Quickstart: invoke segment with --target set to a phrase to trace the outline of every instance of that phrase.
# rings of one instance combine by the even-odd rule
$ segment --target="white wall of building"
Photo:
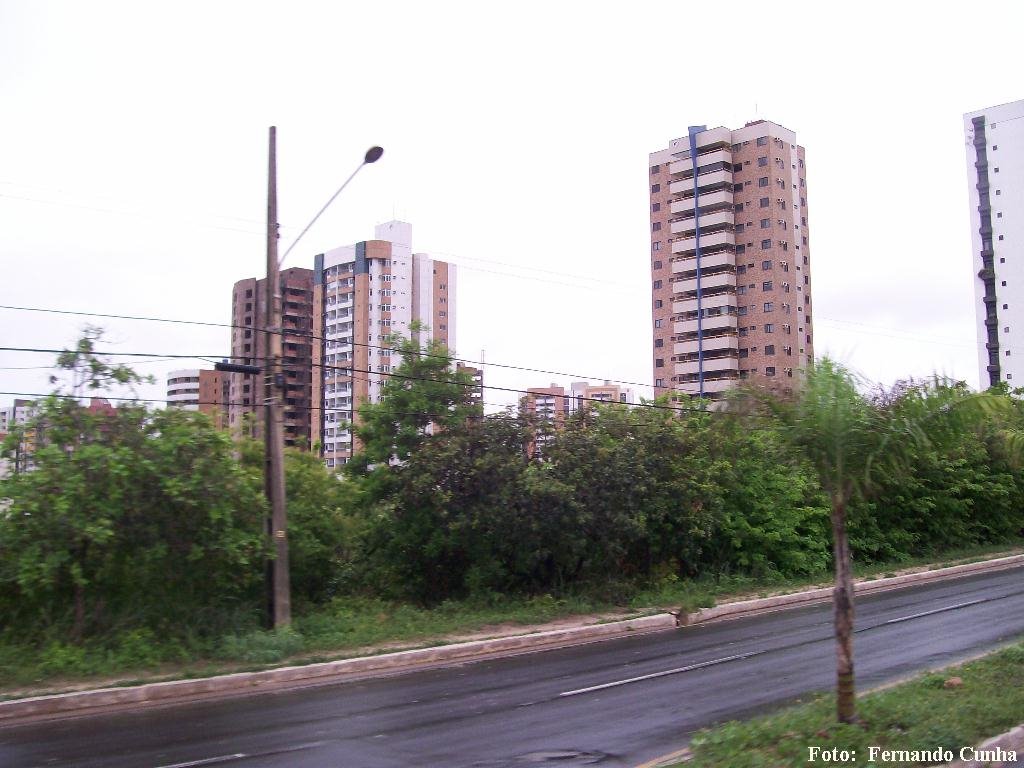
[[[972,248],[972,277],[975,291],[976,321],[980,381],[983,389],[989,385],[987,341],[985,321],[984,284],[976,275],[983,268],[982,257],[981,217],[979,211],[978,172],[975,168],[976,152],[973,144],[974,136],[973,118],[984,116],[988,166],[987,177],[990,187],[992,241],[998,318],[1000,379],[1012,387],[1024,385],[1024,100],[964,114],[965,141]]]

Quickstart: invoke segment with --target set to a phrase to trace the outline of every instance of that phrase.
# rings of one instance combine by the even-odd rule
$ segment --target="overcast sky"
[[[290,257],[287,266],[311,267],[313,253],[372,237],[375,224],[397,217],[413,223],[413,249],[458,263],[458,356],[604,379],[651,383],[647,157],[695,124],[735,128],[760,117],[783,124],[806,146],[816,353],[829,353],[877,382],[941,372],[978,385],[962,113],[1023,98],[1019,40],[1024,8],[1019,2],[951,3],[623,2],[146,2],[0,0],[0,304],[228,323],[233,282],[263,273],[267,126],[277,125],[282,244],[288,244],[375,143],[386,148],[381,162],[365,168]],[[92,319],[109,330],[107,349],[216,357],[230,353],[227,328]],[[50,348],[73,344],[87,318],[0,310],[0,346]],[[52,355],[0,352],[0,391],[44,393]],[[486,383],[510,388],[570,382],[571,377],[487,367]],[[138,364],[161,381],[142,393],[162,398],[169,369],[208,365],[198,360]],[[487,403],[510,403],[514,395],[490,391]]]

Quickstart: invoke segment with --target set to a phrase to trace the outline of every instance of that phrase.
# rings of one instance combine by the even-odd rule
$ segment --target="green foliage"
[[[264,547],[259,526],[264,503],[254,480],[234,462],[230,441],[202,415],[174,410],[150,412],[134,407],[120,408],[111,413],[90,412],[75,401],[52,398],[42,404],[34,427],[46,433],[45,443],[34,454],[35,469],[5,478],[0,485],[0,495],[10,500],[0,523],[0,603],[9,613],[12,631],[44,633],[57,626],[69,626],[73,639],[104,631],[125,622],[158,629],[195,613],[250,597],[257,582]]]
[[[373,466],[405,461],[434,432],[462,425],[468,420],[481,415],[480,407],[472,402],[473,381],[468,373],[454,370],[454,358],[442,342],[432,339],[423,347],[417,338],[421,328],[413,324],[413,336],[408,339],[393,337],[387,340],[401,355],[402,362],[383,383],[380,402],[363,404],[359,410],[360,420],[354,431],[363,446],[347,467],[352,475],[366,474]]]
[[[856,751],[858,764],[868,762],[869,747],[903,751],[949,749],[957,758],[961,747],[976,744],[1017,724],[1024,704],[1024,646],[1019,645],[941,673],[928,673],[910,682],[870,694],[860,700],[858,725],[838,725],[832,721],[833,700],[826,698],[746,722],[733,722],[696,734],[691,741],[692,760],[678,765],[690,768],[741,768],[757,766],[807,766],[809,746]],[[942,683],[954,675],[962,678],[963,686],[948,690]],[[892,766],[921,764],[893,759],[884,763]]]

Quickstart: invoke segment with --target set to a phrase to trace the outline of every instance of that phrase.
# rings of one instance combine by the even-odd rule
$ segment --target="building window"
[[[654,222],[652,226],[652,231],[660,231],[661,229],[661,222]]]
[[[655,184],[651,185],[651,194],[655,194],[660,192],[660,184]]]
[[[740,316],[744,316],[746,315],[748,310],[746,306],[741,306],[737,308],[737,315]]]
[[[741,244],[736,246],[736,251],[735,251],[737,255],[743,255],[745,252],[745,245]]]
[[[661,289],[662,287],[662,280],[657,280],[653,282],[653,289]]]
[[[762,197],[764,198],[760,198],[759,207],[764,208],[769,207],[770,203],[770,199],[766,197]]]
[[[764,332],[767,333],[772,333],[774,330],[774,325],[771,323],[769,323],[764,325]]]
[[[654,344],[655,348],[662,348],[664,345],[664,340],[660,338],[656,339]]]
[[[664,387],[664,379],[658,378],[655,382],[655,386],[658,387]]]
[[[663,307],[663,300],[659,299],[654,301],[654,305],[655,309],[659,309]]]
[[[734,205],[734,211],[737,212],[742,212],[744,207],[742,203],[738,203]]]
[[[769,177],[760,177],[758,181],[758,186],[762,188],[769,186]]]
[[[766,313],[772,312],[774,308],[773,302],[766,302],[763,306],[763,311]]]
[[[660,165],[655,165],[651,167],[650,171],[651,175],[659,174],[660,170]]]
[[[652,212],[656,212],[660,211],[660,202],[655,202],[657,203],[653,203],[651,208]]]
[[[773,281],[764,281],[762,284],[762,291],[773,291]]]
[[[739,265],[741,266],[737,266],[736,271],[737,275],[741,275],[745,274],[746,270],[746,266],[744,265]]]
[[[733,189],[734,189],[734,193],[742,192],[743,188],[743,184],[741,183],[735,183]]]
[[[764,349],[764,354],[767,356],[775,356],[775,345],[766,345]]]
[[[747,291],[747,287],[742,285],[741,285],[737,287],[737,295],[745,295]]]
[[[653,267],[655,270],[660,269],[663,267],[663,262],[659,260],[655,261],[654,260]]]
[[[748,330],[746,327],[742,327],[738,329],[738,334],[740,337],[744,337],[748,335]]]
[[[652,250],[656,252],[660,250],[661,241],[655,241],[652,245]]]
[[[767,366],[765,369],[765,375],[768,377],[774,377],[776,373],[776,370],[774,366]]]
[[[656,368],[660,368],[664,367],[664,359],[660,358],[659,358],[655,360],[655,366]]]
[[[758,157],[758,166],[760,167],[764,167],[768,165],[768,158],[765,156],[760,156],[762,157]]]
[[[757,137],[756,144],[758,146],[765,146],[767,143],[767,136]]]
[[[654,327],[657,328],[662,328],[662,319],[656,319],[654,323]]]
[[[760,227],[763,228],[770,228],[771,224],[771,220],[768,218],[764,218],[760,220]]]

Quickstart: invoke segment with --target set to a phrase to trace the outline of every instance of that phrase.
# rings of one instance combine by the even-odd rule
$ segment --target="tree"
[[[799,391],[790,396],[755,388],[746,389],[738,396],[764,405],[774,427],[782,438],[800,451],[814,468],[830,502],[834,568],[833,613],[837,660],[837,719],[847,724],[856,720],[853,643],[854,601],[851,554],[846,518],[852,501],[871,499],[884,481],[895,482],[910,475],[921,452],[941,445],[978,423],[986,410],[1007,405],[995,396],[970,395],[964,387],[937,380],[927,383],[912,383],[900,386],[894,396],[871,399],[859,392],[855,376],[841,365],[825,358],[808,370]]]
[[[148,625],[162,632],[253,596],[265,548],[260,529],[263,506],[258,477],[243,470],[234,460],[231,441],[202,415],[173,409],[154,411],[135,405],[95,412],[71,398],[54,395],[41,402],[35,420],[24,429],[46,428],[45,437],[34,451],[32,471],[18,473],[0,481],[0,496],[8,501],[0,513],[0,603],[22,631],[67,630],[73,641],[126,623]],[[98,389],[111,384],[141,380],[129,369],[111,367],[93,353],[92,341],[101,338],[98,330],[79,342],[75,352],[62,354],[58,366],[73,373],[76,387]],[[10,456],[21,441],[20,427],[10,435],[3,449]]]
[[[373,467],[406,461],[431,434],[464,425],[468,420],[482,415],[480,406],[472,402],[473,382],[470,374],[455,370],[455,359],[442,341],[430,340],[424,348],[417,339],[422,327],[413,323],[411,338],[391,337],[390,342],[401,355],[402,362],[386,377],[378,403],[367,402],[360,407],[355,433],[362,446],[347,467],[350,475],[366,475]]]

